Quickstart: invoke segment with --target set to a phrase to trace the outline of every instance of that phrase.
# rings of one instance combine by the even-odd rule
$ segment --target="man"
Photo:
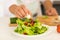
[[[35,15],[33,14],[40,15],[41,15],[42,11],[41,13],[40,1],[41,0],[20,0],[20,2],[18,1],[19,2],[19,6],[15,5],[10,6],[9,10],[18,17],[21,18],[25,17],[27,14],[31,15]],[[56,10],[52,5],[51,1],[49,0],[44,0],[44,2],[42,2],[45,9],[45,11],[46,15],[53,16],[57,16],[58,14]],[[36,13],[37,13],[38,14],[36,14]]]

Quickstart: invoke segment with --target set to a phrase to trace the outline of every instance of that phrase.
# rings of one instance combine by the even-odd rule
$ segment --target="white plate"
[[[34,35],[30,36],[28,35],[24,35],[14,32],[14,29],[16,28],[12,28],[11,31],[14,35],[21,37],[31,37],[29,38],[36,37],[42,37],[48,35],[52,32],[53,28],[48,26],[47,25],[48,29],[45,33],[38,35]],[[45,24],[44,26],[46,26]]]

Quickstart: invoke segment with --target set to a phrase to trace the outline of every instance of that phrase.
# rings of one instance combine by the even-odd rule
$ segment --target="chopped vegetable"
[[[12,24],[16,24],[16,22],[17,18],[15,16],[14,18],[10,18],[10,23]]]
[[[36,19],[35,21],[31,19],[24,18],[22,19],[17,19],[17,22],[18,26],[15,30],[15,32],[20,33],[18,34],[30,35],[36,35],[41,34],[47,31],[47,27],[46,26],[42,26],[42,24]]]
[[[44,19],[48,18],[48,16],[43,16]]]
[[[57,32],[60,33],[60,25],[57,25]]]

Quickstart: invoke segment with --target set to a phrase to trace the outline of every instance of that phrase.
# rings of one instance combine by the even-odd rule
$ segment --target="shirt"
[[[40,7],[41,9],[40,5],[40,1],[38,0],[17,0],[17,4],[21,5],[24,4],[27,8],[32,14],[32,15],[36,14],[39,9],[40,13],[41,13],[41,10]],[[42,14],[40,14],[40,15],[41,15]]]

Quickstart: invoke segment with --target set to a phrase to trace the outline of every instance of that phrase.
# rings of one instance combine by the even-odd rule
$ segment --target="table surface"
[[[9,30],[10,29],[14,27],[10,27],[8,26],[9,20],[9,18],[7,17],[1,17],[0,20],[0,40],[20,40],[21,38],[12,34]],[[52,32],[48,35],[44,36],[46,37],[42,36],[44,37],[39,40],[60,40],[60,33],[57,33],[56,29],[56,25],[55,28],[53,25],[52,29],[53,28]]]

